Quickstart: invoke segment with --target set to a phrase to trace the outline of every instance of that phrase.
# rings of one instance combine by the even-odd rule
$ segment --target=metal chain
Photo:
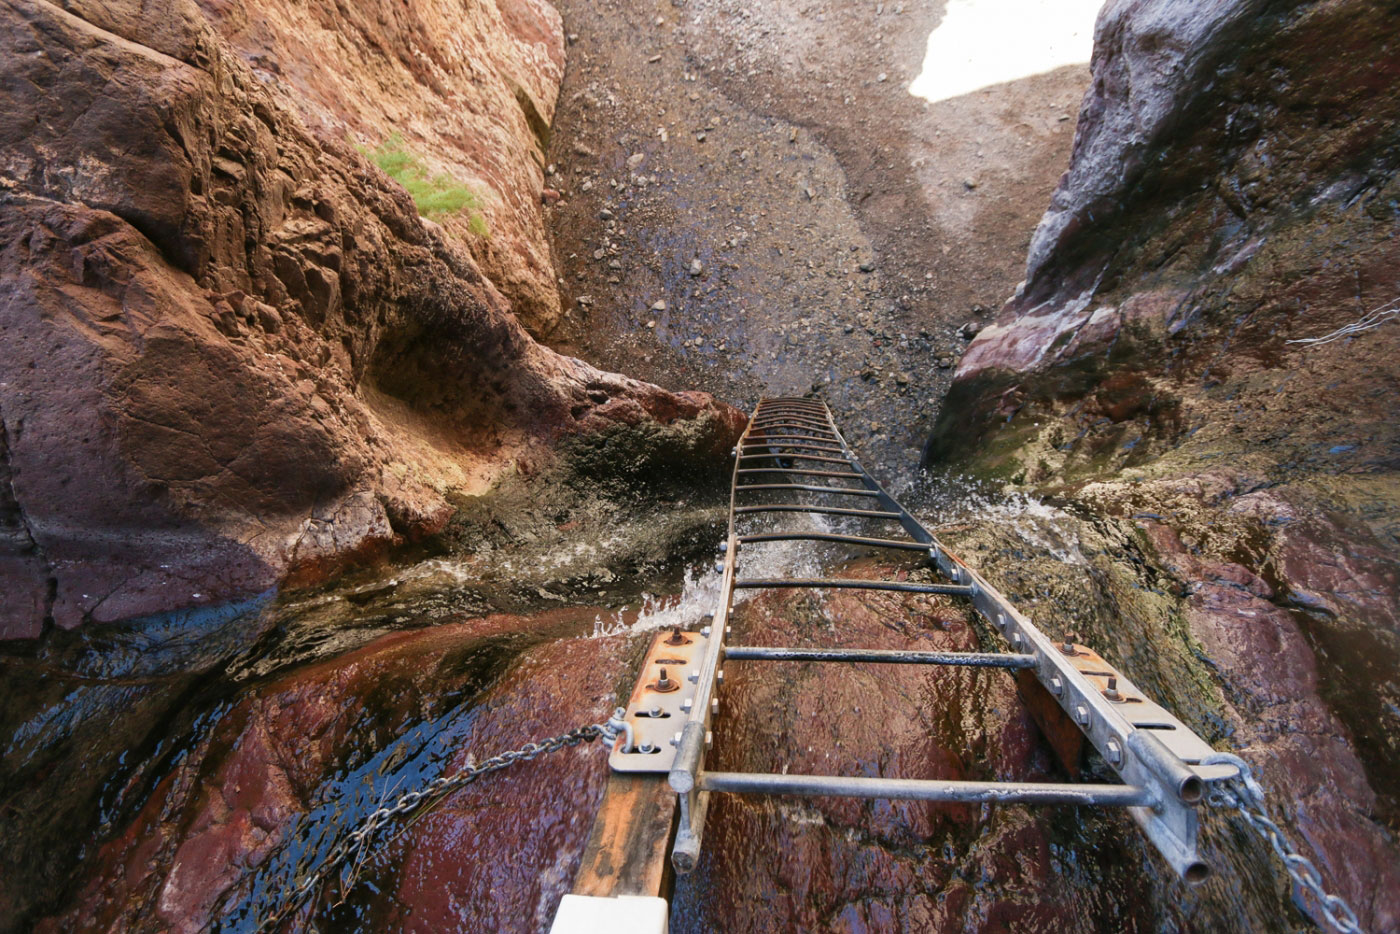
[[[1250,827],[1269,843],[1296,884],[1311,894],[1324,918],[1331,927],[1342,934],[1363,934],[1358,918],[1350,906],[1339,896],[1325,892],[1321,875],[1314,863],[1300,854],[1267,812],[1263,789],[1244,760],[1230,753],[1216,753],[1201,760],[1201,765],[1229,765],[1239,770],[1236,776],[1211,781],[1208,786],[1206,801],[1210,806],[1234,808]]]
[[[441,801],[449,792],[466,785],[485,775],[504,769],[518,762],[533,760],[542,755],[602,738],[608,748],[625,729],[624,708],[617,708],[611,718],[603,724],[582,726],[536,743],[528,743],[518,749],[500,753],[476,765],[469,757],[467,766],[454,774],[433,779],[422,788],[409,791],[399,797],[393,805],[376,809],[357,827],[338,840],[324,859],[297,882],[279,908],[259,921],[254,930],[258,934],[275,930],[316,891],[332,870],[354,858],[357,863],[368,851],[370,843],[381,829],[395,819],[414,812],[426,803]]]

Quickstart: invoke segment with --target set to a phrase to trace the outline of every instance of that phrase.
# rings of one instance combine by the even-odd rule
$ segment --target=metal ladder
[[[675,631],[654,641],[625,714],[634,738],[618,740],[609,762],[619,772],[665,772],[679,799],[679,822],[671,852],[672,865],[680,872],[692,871],[698,860],[711,793],[844,796],[974,803],[1058,804],[1125,807],[1173,869],[1190,884],[1202,882],[1210,872],[1197,853],[1197,806],[1208,782],[1236,777],[1238,770],[1228,765],[1201,765],[1215,750],[1166,710],[1149,700],[1124,676],[1084,645],[1052,641],[980,576],[943,548],[933,535],[879,485],[860,464],[836,426],[825,402],[807,398],[777,398],[760,401],[736,448],[719,604],[709,625],[696,632]],[[1121,778],[1122,784],[987,782],[712,771],[705,764],[725,661],[869,662],[998,668],[1031,673]],[[775,588],[864,589],[965,597],[1009,645],[1009,652],[977,653],[726,645],[735,590]],[[740,576],[741,559],[748,544],[777,541],[828,542],[919,553],[949,582],[933,583],[831,578],[753,578]],[[745,517],[770,513],[800,513],[853,517],[868,522],[898,523],[907,538],[802,530],[741,533],[737,524]],[[750,503],[740,497],[770,491],[812,495],[822,502]],[[684,723],[679,732],[668,721]]]

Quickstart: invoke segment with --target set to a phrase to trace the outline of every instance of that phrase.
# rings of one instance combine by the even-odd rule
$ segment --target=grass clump
[[[421,160],[405,147],[401,135],[394,133],[373,149],[361,149],[378,167],[408,191],[420,215],[434,219],[448,215],[467,213],[469,229],[476,235],[484,237],[490,235],[486,220],[481,211],[482,198],[469,187],[444,173],[431,175]]]

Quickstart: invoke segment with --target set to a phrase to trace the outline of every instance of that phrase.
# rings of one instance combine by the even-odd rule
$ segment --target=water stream
[[[52,640],[32,658],[6,656],[4,799],[13,811],[51,817],[17,824],[12,850],[49,853],[48,862],[16,869],[32,880],[70,878],[11,917],[51,918],[38,929],[251,930],[296,878],[373,809],[467,761],[600,717],[627,690],[647,633],[663,627],[697,625],[719,598],[719,575],[711,565],[680,565],[628,582],[628,600],[611,606],[558,595],[522,606],[518,588],[499,591],[507,566],[532,568],[544,579],[584,549],[590,562],[606,555],[607,544],[558,544],[489,562],[437,557],[377,577],[239,607],[176,627],[168,620]],[[916,930],[971,898],[993,917],[1054,918],[1057,930],[1187,930],[1202,922],[1213,929],[1284,930],[1275,875],[1258,848],[1211,824],[1221,881],[1191,892],[1175,882],[1121,816],[921,806],[744,801],[717,807],[706,861],[677,888],[676,930]],[[420,917],[473,919],[479,930],[544,930],[581,849],[604,772],[599,753],[587,748],[495,778],[379,849],[344,893],[328,896],[314,917],[337,930],[416,929],[403,906],[419,905]],[[746,766],[759,749],[781,768],[830,743],[822,767],[1017,778],[1059,774],[1001,675],[855,671],[848,680],[805,667],[795,673],[771,668],[732,679],[733,719],[722,720]],[[1198,687],[1199,661],[1161,651],[1160,621],[1122,593],[1123,558],[1109,550],[1104,526],[1042,501],[921,478],[901,492],[917,513],[1054,635],[1074,628],[1211,739],[1224,723]],[[741,593],[734,617],[738,637],[783,638],[980,649],[1002,649],[948,600],[852,602],[838,593],[812,592],[778,600]],[[774,542],[745,551],[746,573],[814,575],[849,563],[852,555],[835,546]],[[503,918],[486,904],[520,897],[537,907],[525,917]],[[1094,899],[1071,905],[1062,886],[1097,878]],[[781,894],[784,906],[738,924],[741,913]],[[471,880],[486,872],[497,894],[473,903]],[[804,720],[802,700],[820,697],[820,720]],[[759,713],[774,702],[794,704],[795,714]],[[857,885],[845,873],[880,871]]]

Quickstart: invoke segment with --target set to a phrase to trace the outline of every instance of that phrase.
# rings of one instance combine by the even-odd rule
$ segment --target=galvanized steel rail
[[[682,873],[694,868],[700,852],[710,793],[829,795],[986,803],[1059,804],[1126,807],[1170,865],[1189,883],[1204,881],[1209,871],[1196,852],[1196,809],[1207,783],[1233,779],[1239,771],[1230,765],[1206,764],[1214,750],[1093,652],[1072,642],[1057,643],[1039,630],[987,581],[948,552],[923,525],[887,493],[861,465],[836,426],[824,401],[781,397],[760,402],[736,448],[719,602],[709,626],[690,636],[704,655],[688,675],[677,707],[686,720],[668,748],[614,752],[614,768],[668,770],[668,782],[678,796],[680,813],[671,863]],[[1119,785],[936,781],[916,779],[715,772],[704,768],[725,660],[737,661],[873,662],[967,666],[1029,671],[1124,781]],[[874,590],[965,596],[1011,648],[1005,653],[924,652],[853,648],[833,649],[726,645],[735,590],[797,587]],[[738,570],[746,544],[790,540],[832,542],[908,552],[920,550],[948,584],[828,578],[744,578]],[[868,522],[898,522],[908,539],[798,530],[740,533],[736,524],[744,517],[783,512],[837,515]],[[777,489],[831,497],[854,496],[875,500],[873,510],[815,503],[754,504],[740,501],[747,494]],[[805,477],[840,478],[853,487],[799,482]],[[661,658],[658,682],[674,690]]]

